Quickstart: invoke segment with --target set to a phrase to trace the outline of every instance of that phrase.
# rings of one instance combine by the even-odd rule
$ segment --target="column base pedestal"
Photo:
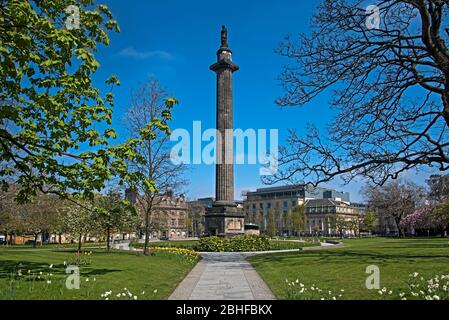
[[[212,208],[207,209],[205,217],[205,230],[208,235],[212,236],[231,237],[244,234],[244,217],[243,208],[239,208],[236,203],[228,202],[222,202],[218,201],[213,204]]]

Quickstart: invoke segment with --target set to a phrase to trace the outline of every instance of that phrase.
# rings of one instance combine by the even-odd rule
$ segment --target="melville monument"
[[[221,31],[221,46],[217,53],[217,62],[210,66],[210,69],[217,74],[217,101],[216,126],[217,130],[216,147],[216,192],[215,201],[212,207],[207,210],[205,218],[206,231],[209,235],[224,236],[230,237],[244,233],[244,217],[243,210],[236,205],[234,198],[234,177],[233,144],[233,116],[232,93],[232,74],[240,68],[232,62],[232,52],[228,45],[228,32],[224,25]]]

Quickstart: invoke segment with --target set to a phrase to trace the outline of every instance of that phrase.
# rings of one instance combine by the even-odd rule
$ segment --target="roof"
[[[306,200],[305,205],[305,207],[315,207],[334,206],[349,206],[348,203],[341,201],[340,201],[327,198],[325,199],[310,199]]]

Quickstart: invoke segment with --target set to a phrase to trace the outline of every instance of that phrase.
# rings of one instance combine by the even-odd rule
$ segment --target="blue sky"
[[[229,32],[229,44],[233,52],[233,60],[241,67],[234,75],[234,127],[244,129],[265,129],[278,128],[280,144],[287,136],[289,128],[296,128],[301,134],[309,122],[322,127],[333,118],[328,106],[328,96],[322,95],[304,107],[281,109],[273,102],[282,92],[276,80],[283,64],[289,62],[274,53],[275,48],[285,35],[308,31],[311,17],[319,1],[284,0],[280,1],[268,0],[213,1],[207,0],[167,0],[163,1],[149,0],[111,0],[102,2],[108,5],[119,23],[122,32],[111,35],[111,45],[100,49],[98,56],[101,67],[95,77],[96,84],[102,89],[102,81],[111,74],[117,74],[122,85],[114,91],[116,97],[115,126],[121,137],[126,138],[126,131],[123,122],[123,114],[130,101],[131,93],[150,78],[156,78],[174,96],[181,101],[174,113],[171,129],[182,128],[192,131],[192,121],[201,120],[203,129],[215,127],[215,74],[209,70],[209,66],[216,61],[216,52],[219,46],[221,25],[227,25]],[[187,177],[191,182],[184,190],[190,199],[214,195],[214,166],[196,165],[190,167]],[[235,170],[236,198],[240,198],[240,191],[264,186],[260,182],[259,165],[238,165]],[[351,192],[351,200],[361,200],[359,193],[360,182],[342,186],[336,181],[329,186]],[[406,174],[418,182],[422,182],[427,173],[416,176],[412,173]]]

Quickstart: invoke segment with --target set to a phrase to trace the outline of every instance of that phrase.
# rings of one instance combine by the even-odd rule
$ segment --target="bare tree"
[[[449,175],[431,175],[428,180],[426,180],[428,187],[429,195],[428,193],[429,200],[439,203],[444,201],[449,198]]]
[[[403,218],[409,214],[413,213],[416,208],[420,205],[424,198],[425,193],[422,187],[420,187],[413,183],[405,180],[397,180],[388,182],[382,186],[367,186],[364,191],[364,195],[368,201],[370,208],[374,210],[377,216],[389,219],[389,218],[393,219],[399,236],[403,236],[403,231],[400,225]]]
[[[269,183],[285,180],[302,181],[307,180],[315,185],[328,181],[339,175],[346,183],[358,176],[366,177],[375,184],[381,184],[407,170],[424,166],[431,166],[445,172],[449,167],[448,140],[449,112],[449,50],[447,44],[449,33],[448,21],[449,1],[437,0],[387,0],[377,1],[380,20],[379,28],[368,23],[376,12],[366,10],[367,1],[325,0],[312,20],[312,33],[308,35],[301,34],[298,41],[288,37],[279,46],[278,53],[289,59],[290,63],[284,68],[280,78],[285,94],[276,101],[281,106],[301,106],[311,101],[324,90],[333,89],[331,104],[339,113],[328,127],[326,135],[322,135],[312,126],[307,135],[302,137],[292,131],[287,146],[280,151],[280,169],[278,173],[264,182]]]
[[[163,131],[157,129],[154,133],[154,139],[146,141],[140,145],[138,151],[143,161],[140,163],[130,163],[131,171],[135,171],[139,172],[145,176],[147,180],[153,181],[158,191],[152,192],[148,192],[147,186],[138,184],[136,192],[137,199],[136,204],[137,210],[142,214],[145,234],[144,254],[148,254],[147,250],[150,234],[153,231],[157,230],[163,224],[161,220],[161,210],[157,207],[162,200],[161,193],[176,190],[183,184],[182,176],[185,167],[182,165],[175,165],[170,158],[170,143],[169,136]],[[164,100],[167,96],[166,92],[161,86],[157,80],[148,80],[132,97],[132,103],[126,115],[126,121],[130,134],[138,137],[141,131],[147,127],[148,123],[156,121],[161,118],[165,109]]]

